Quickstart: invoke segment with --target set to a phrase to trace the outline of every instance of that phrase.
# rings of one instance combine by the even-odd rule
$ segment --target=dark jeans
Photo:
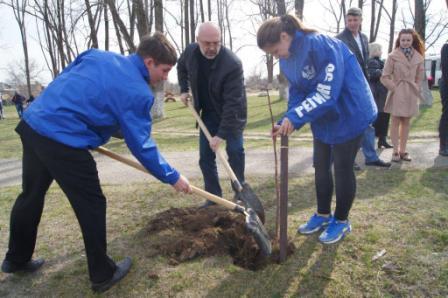
[[[83,236],[87,258],[90,278],[91,282],[101,282],[111,278],[116,268],[115,264],[107,255],[106,230],[106,199],[103,194],[100,185],[95,161],[88,150],[76,149],[51,140],[38,134],[22,120],[16,129],[21,138],[23,149],[23,157],[22,192],[18,197],[11,211],[9,248],[5,259],[16,264],[28,262],[31,258],[34,251],[39,222],[43,211],[45,194],[53,180],[57,182],[69,200],[78,220]]]
[[[204,186],[205,190],[222,198],[222,190],[219,183],[216,161],[216,155],[210,148],[209,142],[203,132],[201,130],[199,140],[199,144],[200,156],[199,163],[204,179]],[[232,135],[226,137],[226,149],[229,163],[240,183],[244,183],[245,158],[245,154],[243,144],[243,137],[242,132]],[[212,113],[203,113],[201,117],[205,125],[208,129],[211,135],[215,136],[218,130],[220,121],[216,114]]]
[[[440,91],[442,107],[442,112],[439,125],[439,136],[441,140],[444,140],[445,144],[448,142],[448,83],[441,80],[442,81],[440,85]]]
[[[356,154],[360,145],[363,134],[353,139],[341,144],[331,145],[325,144],[314,138],[314,156],[315,178],[315,183],[317,198],[317,212],[323,214],[331,214],[331,203],[333,192],[333,181],[331,165],[334,163],[334,173],[336,185],[336,203],[335,218],[339,220],[346,220],[355,197],[356,189],[356,179],[353,167]]]
[[[23,110],[23,105],[21,104],[15,104],[16,109],[19,117],[20,119],[22,118]]]
[[[390,115],[389,113],[379,112],[378,111],[378,116],[376,120],[373,124],[373,126],[375,129],[375,136],[378,137],[386,137],[388,134],[389,121]]]

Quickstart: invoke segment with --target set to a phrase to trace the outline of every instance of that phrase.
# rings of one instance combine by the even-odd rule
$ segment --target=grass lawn
[[[153,128],[153,136],[162,152],[167,151],[171,151],[198,150],[198,139],[196,136],[198,132],[195,128],[195,121],[189,110],[180,103],[168,103],[165,105],[166,113],[166,117],[160,121],[156,121]],[[248,97],[248,123],[245,131],[246,135],[246,149],[257,148],[272,148],[271,141],[268,137],[268,132],[270,131],[271,123],[266,97],[254,97]],[[1,143],[0,158],[19,158],[21,155],[21,146],[20,141],[14,129],[18,121],[18,117],[13,105],[6,107],[6,115],[7,119],[0,121],[0,129]],[[438,90],[433,91],[434,103],[432,107],[423,109],[418,117],[414,118],[411,125],[411,138],[413,132],[436,132],[441,111],[440,96]],[[304,142],[293,138],[310,132],[309,126],[307,125],[294,134],[290,141],[290,146],[301,145],[311,146],[311,142]],[[286,102],[277,100],[274,96],[272,108],[276,120],[280,118],[284,111],[286,106]],[[107,147],[121,153],[129,151],[122,140],[112,138]],[[254,134],[261,135],[262,138],[251,138]]]
[[[424,297],[448,295],[448,183],[448,171],[429,169],[416,171],[392,170],[388,171],[368,170],[358,173],[358,194],[351,213],[353,232],[338,245],[324,246],[318,243],[316,235],[308,237],[296,235],[295,230],[315,209],[315,198],[313,177],[290,177],[289,236],[297,249],[283,265],[272,264],[259,271],[249,271],[233,265],[229,256],[200,258],[174,266],[164,256],[149,254],[154,239],[143,231],[153,216],[171,207],[186,207],[201,203],[201,199],[175,195],[168,187],[159,184],[105,185],[104,191],[108,199],[108,248],[112,258],[119,259],[127,255],[133,258],[134,263],[129,275],[107,294],[114,297],[242,297],[327,296],[334,297],[389,296],[396,297],[409,296]],[[89,297],[94,296],[90,290],[82,239],[74,214],[60,189],[53,184],[49,192],[40,226],[35,254],[48,260],[42,270],[32,275],[12,276],[0,273],[0,296],[72,296]],[[0,256],[4,256],[7,246],[10,209],[18,192],[18,187],[1,188],[0,197]],[[256,192],[264,202],[267,213],[267,228],[272,231],[275,213],[274,188],[271,179],[251,177],[250,181]],[[387,253],[374,262],[372,257],[384,248]],[[177,239],[164,239],[171,242]]]

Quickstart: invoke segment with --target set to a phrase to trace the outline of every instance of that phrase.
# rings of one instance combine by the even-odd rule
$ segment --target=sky
[[[260,73],[265,74],[265,67],[263,57],[263,52],[256,47],[255,34],[258,24],[249,17],[257,13],[256,7],[248,1],[235,0],[230,8],[233,20],[234,50],[242,61],[246,77],[254,73]],[[0,83],[8,80],[7,66],[12,64],[23,63],[23,52],[19,29],[11,9],[0,4]],[[335,35],[328,29],[335,26],[335,21],[323,4],[328,0],[305,0],[304,21],[306,25],[329,35]],[[44,71],[39,76],[39,80],[45,84],[51,81],[51,76],[46,67],[38,41],[35,22],[28,17],[27,27],[30,58],[38,63]],[[386,58],[389,21],[383,16],[377,41],[383,45],[383,58]],[[444,0],[432,0],[429,12],[434,20],[439,13],[446,13],[446,5]],[[433,48],[428,50],[427,54],[438,54],[443,43],[447,39],[448,31]],[[166,1],[166,7],[173,13],[179,10],[177,3],[172,1]],[[409,8],[404,3],[397,14],[409,17]],[[177,75],[174,67],[169,76],[170,82],[176,82]],[[369,28],[370,19],[366,15],[363,20],[363,28]],[[399,19],[396,23],[396,31],[400,30],[405,27]],[[176,28],[170,17],[165,15],[167,22],[172,23],[171,28]],[[174,35],[180,30],[171,30]],[[386,5],[392,0],[385,0]],[[398,1],[402,3],[407,1]]]

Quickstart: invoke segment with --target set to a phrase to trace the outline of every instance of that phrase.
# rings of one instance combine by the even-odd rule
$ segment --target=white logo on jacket
[[[316,73],[315,68],[311,65],[305,65],[302,71],[302,77],[305,79],[310,80],[315,77]]]
[[[295,110],[298,116],[301,118],[304,116],[304,112],[310,112],[316,108],[320,105],[324,104],[326,101],[331,99],[331,87],[330,83],[332,82],[334,77],[333,75],[335,68],[334,64],[329,63],[325,69],[325,77],[323,82],[317,84],[315,92],[312,92]],[[315,74],[314,67],[313,69],[313,77]],[[305,79],[304,71],[302,71],[302,74]]]

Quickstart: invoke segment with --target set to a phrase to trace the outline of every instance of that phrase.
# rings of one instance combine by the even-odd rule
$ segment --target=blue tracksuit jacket
[[[112,133],[121,128],[126,142],[131,152],[145,167],[152,174],[161,181],[165,183],[173,184],[179,179],[179,173],[167,163],[160,153],[151,137],[151,121],[150,110],[154,101],[154,97],[148,85],[149,79],[149,73],[141,57],[135,54],[126,57],[115,53],[91,49],[79,55],[43,92],[24,113],[23,119],[38,133],[53,140],[75,148],[92,149],[104,144],[110,139]]]
[[[289,49],[290,55],[287,59],[280,59],[280,66],[282,71],[288,79],[290,86],[289,91],[288,110],[285,115],[293,124],[296,129],[301,128],[305,123],[310,122],[314,137],[324,143],[329,144],[336,144],[343,143],[359,135],[376,119],[377,109],[370,88],[354,55],[342,41],[320,34],[314,33],[307,34],[297,31]]]

